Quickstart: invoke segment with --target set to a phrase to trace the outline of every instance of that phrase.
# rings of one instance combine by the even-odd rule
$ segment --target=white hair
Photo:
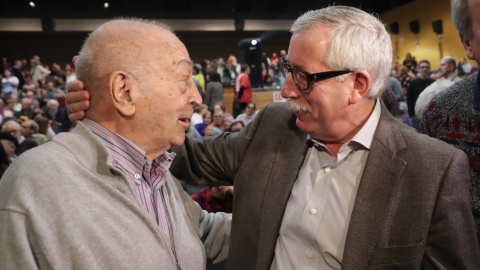
[[[331,42],[323,61],[327,65],[333,69],[338,70],[364,70],[368,72],[371,78],[371,84],[366,97],[373,99],[379,97],[383,91],[390,73],[392,58],[392,49],[390,36],[386,30],[384,25],[378,18],[359,9],[353,7],[341,6],[331,6],[321,9],[307,12],[298,18],[292,26],[290,31],[293,33],[299,33],[323,26],[330,28],[332,33]],[[338,80],[344,80],[349,74],[337,77]]]
[[[472,38],[473,34],[470,13],[468,9],[468,0],[451,0],[451,14],[453,23],[460,34],[464,35],[468,38]]]

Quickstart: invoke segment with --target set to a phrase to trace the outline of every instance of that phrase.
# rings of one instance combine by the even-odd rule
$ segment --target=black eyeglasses
[[[292,68],[287,62],[283,56],[279,60],[279,67],[282,74],[285,78],[291,73],[294,81],[297,86],[300,90],[308,90],[310,86],[311,82],[313,82],[327,79],[353,72],[354,71],[348,70],[331,71],[316,73],[312,74],[302,70],[296,68]]]

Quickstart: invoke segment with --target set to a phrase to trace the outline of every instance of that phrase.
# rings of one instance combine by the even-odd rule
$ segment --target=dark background
[[[305,11],[324,7],[333,4],[335,1],[314,1],[310,0],[274,1],[231,1],[171,0],[167,1],[149,0],[138,0],[134,1],[120,0],[111,0],[107,9],[102,6],[107,1],[93,0],[43,0],[35,1],[35,7],[31,7],[27,0],[0,0],[0,18],[41,18],[45,21],[50,21],[54,18],[80,18],[85,19],[92,18],[117,18],[123,16],[132,16],[150,19],[235,19],[241,22],[246,19],[295,19]],[[47,30],[43,32],[0,32],[0,56],[7,56],[10,62],[17,58],[25,58],[29,60],[34,55],[39,55],[44,64],[50,64],[56,62],[62,66],[71,62],[71,58],[77,53],[88,32],[53,32]],[[210,59],[222,56],[226,58],[230,52],[239,55],[238,42],[243,39],[248,38],[267,37],[262,40],[262,49],[270,55],[273,51],[278,53],[281,49],[287,50],[290,35],[287,31],[265,32],[252,32],[239,29],[235,31],[224,32],[190,31],[176,31],[177,35],[185,44],[193,60],[198,62],[206,58]],[[356,1],[350,0],[341,0],[334,3],[359,7],[370,12],[380,13],[412,1],[413,0],[389,0],[385,1],[363,0]]]

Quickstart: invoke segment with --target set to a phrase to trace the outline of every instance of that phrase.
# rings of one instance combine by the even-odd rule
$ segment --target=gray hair
[[[39,126],[37,122],[33,120],[28,121],[30,122],[30,129],[34,130],[36,134],[37,133],[39,132]]]
[[[390,73],[392,58],[392,49],[390,36],[386,30],[384,25],[378,18],[359,9],[353,7],[341,6],[331,6],[321,9],[307,12],[298,18],[292,26],[290,31],[293,33],[299,33],[323,26],[327,26],[332,29],[332,36],[329,48],[323,60],[324,63],[333,69],[340,70],[346,69],[353,70],[366,70],[369,74],[371,78],[371,84],[366,97],[373,99],[379,97],[384,89]],[[343,81],[349,74],[337,77],[337,80]]]
[[[137,23],[139,26],[144,25],[148,25],[160,28],[168,31],[174,33],[173,29],[161,22],[135,18],[120,18],[108,22],[102,25],[95,30],[87,37],[82,46],[75,64],[76,74],[77,78],[84,81],[89,84],[95,86],[100,84],[99,80],[104,76],[108,74],[108,70],[112,67],[112,60],[118,59],[116,68],[121,68],[138,79],[137,73],[148,72],[148,69],[144,68],[142,64],[135,65],[128,60],[122,59],[121,53],[125,53],[124,49],[127,45],[129,48],[129,53],[136,54],[142,52],[141,48],[138,48],[137,44],[130,39],[125,39],[123,35],[126,34],[120,29],[117,31],[110,31],[108,36],[111,40],[111,43],[107,45],[103,44],[98,44],[94,45],[92,39],[113,23]],[[142,72],[137,71],[138,68],[142,68]],[[111,62],[106,61],[107,59]]]
[[[473,34],[470,13],[468,9],[468,0],[451,0],[451,12],[452,20],[458,32],[468,38],[472,38]]]

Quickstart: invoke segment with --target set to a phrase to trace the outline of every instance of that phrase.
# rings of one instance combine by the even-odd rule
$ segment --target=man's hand
[[[68,91],[66,97],[66,102],[67,110],[69,118],[72,122],[83,119],[87,113],[85,112],[90,106],[90,93],[86,90],[83,81],[74,81],[68,84]]]

